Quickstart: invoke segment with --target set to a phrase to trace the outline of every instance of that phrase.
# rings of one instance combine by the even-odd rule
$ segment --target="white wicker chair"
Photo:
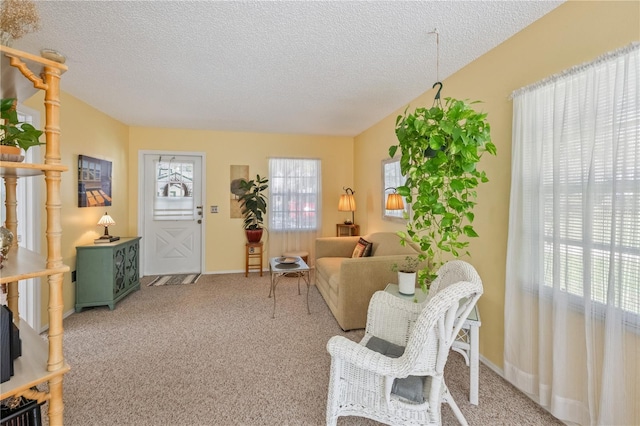
[[[365,336],[359,344],[341,336],[331,337],[326,348],[332,356],[326,418],[327,425],[336,425],[338,417],[352,415],[370,418],[391,425],[441,425],[441,402],[448,402],[462,425],[466,424],[464,417],[449,393],[443,378],[444,367],[452,344],[467,316],[483,292],[482,283],[474,269],[465,262],[462,264],[449,266],[441,271],[443,276],[426,302],[422,304],[413,303],[382,291],[376,292],[372,298],[369,306]],[[416,403],[391,393],[394,379],[410,376],[427,376],[424,387],[424,403]],[[398,358],[391,358],[369,349],[365,346],[373,335],[394,344],[405,347],[404,353]],[[459,280],[453,284],[443,277],[450,274]]]

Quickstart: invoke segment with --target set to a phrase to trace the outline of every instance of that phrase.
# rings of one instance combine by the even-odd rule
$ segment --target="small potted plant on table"
[[[392,270],[398,273],[398,280],[399,292],[404,295],[411,295],[415,294],[415,289],[417,273],[420,260],[418,256],[406,256],[404,261],[400,266],[397,264],[393,264]]]

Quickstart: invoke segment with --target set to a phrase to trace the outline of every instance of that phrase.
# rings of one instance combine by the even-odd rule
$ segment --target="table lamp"
[[[106,212],[101,218],[97,224],[99,226],[104,226],[104,234],[98,239],[94,242],[110,242],[114,241],[119,240],[119,237],[110,236],[108,232],[108,227],[116,224],[114,220]]]
[[[352,211],[352,219],[350,224],[354,224],[354,212],[356,209],[356,205],[354,195],[354,191],[350,188],[343,188],[346,193],[341,195],[340,198],[338,208],[339,211]],[[349,224],[349,222],[345,220],[345,224]]]

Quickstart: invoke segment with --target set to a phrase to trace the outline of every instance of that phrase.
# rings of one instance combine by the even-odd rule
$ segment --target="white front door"
[[[144,168],[144,176],[142,188],[143,232],[142,238],[143,268],[144,275],[157,275],[183,273],[202,273],[202,253],[203,213],[202,204],[203,182],[203,155],[186,153],[173,154],[145,152],[143,156]]]

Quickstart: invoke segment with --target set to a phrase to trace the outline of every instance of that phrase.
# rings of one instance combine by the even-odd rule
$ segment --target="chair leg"
[[[339,390],[339,383],[340,379],[339,374],[340,369],[339,365],[339,361],[332,357],[330,369],[330,375],[327,399],[326,418],[326,426],[336,426],[338,417],[337,413],[338,409],[338,404],[336,398],[338,398]]]
[[[464,416],[447,388],[443,395],[443,400],[450,406],[456,417],[461,426],[469,426]]]

